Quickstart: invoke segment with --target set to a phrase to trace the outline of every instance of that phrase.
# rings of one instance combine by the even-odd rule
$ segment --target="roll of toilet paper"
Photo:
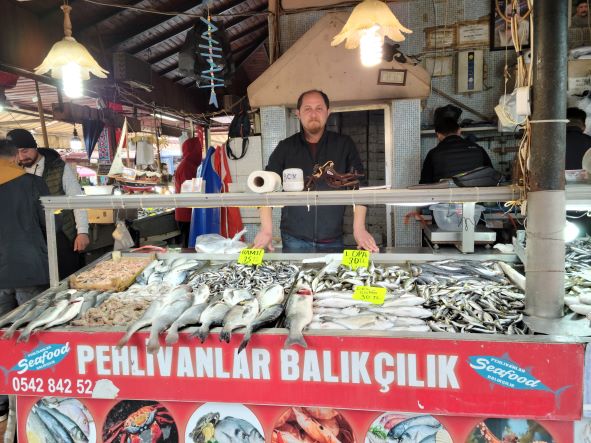
[[[293,192],[302,191],[304,188],[304,179],[303,170],[298,168],[290,168],[283,171],[283,191]]]
[[[252,191],[256,193],[265,193],[279,191],[281,190],[281,177],[277,173],[269,171],[253,171],[249,176],[247,182],[248,188]]]

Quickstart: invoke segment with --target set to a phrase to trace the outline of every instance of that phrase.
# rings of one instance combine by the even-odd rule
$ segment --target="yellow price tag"
[[[243,249],[240,253],[238,260],[238,264],[249,265],[259,265],[262,263],[264,254],[264,249]]]
[[[369,267],[369,257],[370,255],[369,251],[361,250],[344,250],[343,252],[342,265],[348,266],[354,270],[360,267]]]
[[[355,290],[353,294],[353,299],[362,301],[374,304],[383,304],[385,299],[386,293],[387,292],[386,288],[380,287],[360,286],[356,286]]]

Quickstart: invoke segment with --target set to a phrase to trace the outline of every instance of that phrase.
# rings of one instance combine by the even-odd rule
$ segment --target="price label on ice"
[[[360,267],[369,267],[369,258],[370,254],[369,251],[361,250],[344,250],[343,253],[342,264],[350,267],[354,270]]]
[[[353,299],[362,301],[374,304],[383,304],[385,299],[386,292],[386,288],[379,287],[361,286],[356,286],[353,296]]]
[[[264,249],[243,249],[240,253],[238,260],[238,264],[249,265],[259,265],[262,263],[264,254]]]

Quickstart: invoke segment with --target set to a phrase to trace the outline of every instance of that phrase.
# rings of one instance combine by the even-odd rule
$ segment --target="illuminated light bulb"
[[[74,151],[80,151],[84,148],[83,147],[82,141],[78,135],[76,128],[74,127],[73,135],[71,139],[70,140],[70,148]]]
[[[382,37],[378,32],[379,28],[377,25],[363,31],[360,40],[360,50],[361,62],[363,66],[368,67],[376,66],[382,61],[383,51],[383,46],[382,48],[383,41]]]
[[[580,231],[579,227],[573,223],[569,221],[566,221],[564,232],[564,241],[567,243],[571,242],[576,239],[579,235]]]
[[[81,68],[76,62],[70,62],[61,67],[62,81],[63,88],[64,92],[68,97],[73,98],[80,98],[83,94],[83,89],[81,73]]]

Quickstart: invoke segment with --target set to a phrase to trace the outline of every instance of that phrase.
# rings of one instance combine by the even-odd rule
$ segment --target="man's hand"
[[[379,249],[374,239],[370,233],[364,228],[354,229],[354,237],[356,241],[358,248],[372,252],[379,252]]]
[[[274,248],[272,244],[272,231],[262,230],[256,235],[252,248],[257,249],[268,249],[268,251],[273,252]]]
[[[74,244],[74,251],[81,252],[82,252],[86,249],[90,242],[90,240],[88,234],[78,234],[75,239]]]

